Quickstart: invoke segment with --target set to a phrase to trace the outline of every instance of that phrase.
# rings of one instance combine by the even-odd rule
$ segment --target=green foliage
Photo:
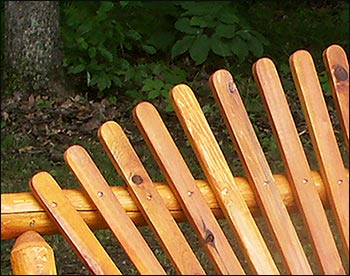
[[[197,65],[204,63],[208,57],[211,50],[215,55],[223,57],[236,56],[240,63],[244,61],[248,56],[249,52],[256,57],[260,57],[264,51],[264,46],[269,44],[269,41],[260,33],[251,29],[249,25],[241,19],[237,8],[237,4],[230,2],[193,2],[185,2],[180,4],[181,8],[185,10],[178,19],[175,24],[175,28],[181,32],[182,36],[176,42],[172,48],[171,54],[172,58],[188,52]]]

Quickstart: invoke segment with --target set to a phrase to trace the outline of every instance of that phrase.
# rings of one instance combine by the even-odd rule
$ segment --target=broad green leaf
[[[251,37],[247,42],[248,47],[250,51],[254,54],[255,57],[260,57],[262,56],[264,51],[263,48],[262,44],[256,37],[252,36]]]
[[[159,90],[153,89],[155,90],[150,90],[147,95],[147,99],[150,100],[152,100],[156,98],[161,95],[161,91]]]
[[[239,18],[233,13],[232,9],[229,10],[224,12],[217,18],[221,21],[221,22],[227,24],[232,24],[239,23]],[[230,12],[231,10],[232,12]]]
[[[210,41],[211,49],[215,54],[223,57],[230,56],[232,55],[232,51],[230,47],[230,44],[221,40],[220,38],[215,35],[213,35]]]
[[[200,26],[198,27],[203,28],[207,27],[207,23],[204,19],[203,17],[195,16],[193,16],[190,21],[190,25],[193,26]]]
[[[197,37],[190,48],[189,51],[191,57],[196,63],[196,65],[198,65],[204,62],[207,58],[210,48],[210,41],[208,37],[204,34]]]
[[[197,27],[195,27],[191,26],[189,18],[179,18],[175,23],[175,28],[178,30],[187,34],[200,34],[203,30]]]
[[[194,39],[194,36],[186,36],[179,40],[177,41],[172,48],[171,53],[171,57],[172,59],[179,55],[183,54],[184,53],[190,48],[193,43]]]
[[[244,61],[248,54],[247,44],[238,36],[236,36],[232,39],[231,44],[231,49],[234,54],[238,57],[239,61],[240,62]]]
[[[232,25],[222,24],[221,23],[217,25],[215,32],[219,37],[231,38],[235,36],[235,25],[230,24]]]

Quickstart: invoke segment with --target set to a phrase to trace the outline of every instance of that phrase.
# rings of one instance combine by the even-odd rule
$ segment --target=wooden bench
[[[165,270],[139,231],[138,226],[147,225],[151,228],[177,273],[193,275],[206,273],[178,225],[182,220],[190,223],[210,261],[218,274],[282,274],[256,222],[256,218],[262,216],[266,221],[278,252],[282,258],[284,271],[289,274],[349,274],[349,181],[348,170],[343,160],[311,55],[306,50],[298,50],[289,58],[290,66],[320,170],[311,170],[274,63],[268,58],[260,58],[253,66],[253,73],[283,160],[285,174],[273,174],[251,123],[237,87],[229,71],[222,69],[211,74],[209,83],[245,171],[245,176],[234,176],[227,161],[191,88],[183,83],[171,89],[170,95],[175,111],[205,175],[205,180],[195,179],[154,105],[147,102],[140,103],[132,110],[135,122],[166,179],[166,183],[153,183],[144,166],[120,125],[112,120],[99,127],[98,136],[107,154],[126,186],[110,186],[86,150],[77,144],[69,147],[64,154],[65,161],[81,185],[82,190],[61,189],[55,179],[47,172],[40,172],[34,175],[30,181],[31,193],[1,194],[1,239],[16,239],[11,255],[13,274],[56,274],[56,267],[53,251],[44,239],[45,235],[61,232],[85,265],[94,274],[120,274],[121,272],[93,233],[95,229],[109,228],[125,251],[140,274],[166,274]],[[347,152],[349,154],[349,66],[345,51],[339,45],[331,45],[322,54],[329,77],[336,109],[342,129]],[[317,264],[317,273],[313,269],[301,243],[291,217],[292,212],[297,212],[301,215]],[[244,265],[232,247],[218,221],[224,218],[232,231],[245,258]],[[332,231],[328,216],[333,216],[337,232]],[[340,245],[336,243],[336,234],[340,241]]]

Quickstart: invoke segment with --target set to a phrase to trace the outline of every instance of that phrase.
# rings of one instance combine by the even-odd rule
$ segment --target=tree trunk
[[[37,95],[45,95],[68,96],[69,91],[66,87],[65,76],[63,72],[63,54],[59,20],[59,1],[7,1],[5,4],[5,32],[4,81],[4,91],[8,93],[19,91],[26,95],[32,94]]]

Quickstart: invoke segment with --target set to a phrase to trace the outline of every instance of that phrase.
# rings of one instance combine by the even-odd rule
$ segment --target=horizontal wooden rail
[[[7,193],[1,194],[1,240],[12,239],[29,230],[33,230],[41,234],[55,234],[60,232],[41,206],[30,192],[23,192],[21,193]],[[65,189],[64,193],[86,222],[93,229],[102,229],[107,228],[106,224],[98,212],[93,204],[84,193],[83,191],[72,189]],[[121,186],[112,186],[112,190],[129,216],[137,226],[147,225],[142,215],[129,194],[127,187]],[[185,215],[169,187],[166,183],[155,183],[156,187],[168,208],[173,216],[178,222],[187,220]],[[289,212],[293,212],[297,211],[291,189],[285,175],[275,174],[276,184],[284,202]],[[245,177],[235,177],[235,180],[240,189],[245,200],[254,216],[260,215],[259,209],[254,197],[253,192]],[[207,203],[213,212],[215,216],[219,219],[224,217],[211,189],[206,181],[202,180],[196,180],[196,183],[204,196]],[[329,208],[325,189],[320,175],[317,171],[313,171],[312,174],[318,192],[325,208]]]

